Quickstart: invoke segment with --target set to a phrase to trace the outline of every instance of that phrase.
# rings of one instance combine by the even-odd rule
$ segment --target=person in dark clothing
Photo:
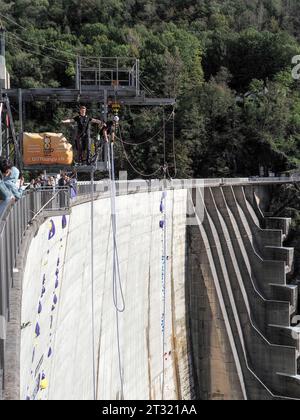
[[[75,148],[77,152],[77,161],[80,165],[85,162],[88,166],[90,163],[91,141],[90,140],[90,128],[91,124],[95,124],[102,125],[102,121],[92,118],[87,115],[87,109],[84,105],[80,107],[79,115],[78,115],[72,119],[66,119],[61,122],[64,124],[77,123],[77,131],[75,143]]]
[[[117,116],[115,116],[113,121],[109,121],[105,123],[103,123],[100,133],[101,135],[105,140],[107,143],[109,140],[109,135],[113,143],[115,140],[116,127],[118,126],[119,121],[119,117]]]

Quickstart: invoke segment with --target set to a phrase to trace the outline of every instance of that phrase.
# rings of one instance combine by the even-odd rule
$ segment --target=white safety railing
[[[179,179],[169,180],[166,187],[170,190],[175,190],[195,188],[230,186],[270,185],[275,184],[286,184],[300,182],[300,176],[298,175],[291,177],[277,177],[261,178],[257,177],[249,178],[226,178],[204,179]],[[123,181],[116,182],[116,189],[117,195],[124,195],[136,193],[162,191],[164,190],[164,181],[159,179],[151,180],[141,180]],[[109,179],[101,181],[94,182],[94,192],[100,196],[102,195],[106,197],[109,192]],[[91,182],[79,182],[77,186],[77,196],[79,197],[91,195]]]

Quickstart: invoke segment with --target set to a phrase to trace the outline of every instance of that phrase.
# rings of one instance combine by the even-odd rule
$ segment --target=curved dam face
[[[113,296],[113,241],[110,198],[104,195],[94,203],[94,288],[92,293],[91,258],[91,203],[80,201],[74,203],[71,214],[43,219],[30,243],[22,279],[21,331],[20,362],[20,399],[67,399],[86,400],[94,398],[94,382],[97,399],[111,400],[122,399],[122,381],[125,400],[193,399],[213,400],[300,399],[299,353],[300,343],[298,285],[293,273],[293,249],[283,245],[288,234],[291,219],[269,218],[264,216],[273,186],[231,181],[226,185],[223,181],[201,187],[170,189],[167,195],[167,278],[165,291],[163,285],[163,237],[161,205],[162,192],[139,192],[117,197],[117,240],[121,283],[126,306],[117,319]],[[121,290],[119,284],[116,291],[121,302]]]
[[[93,332],[91,265],[91,203],[74,206],[70,216],[48,218],[39,229],[30,246],[23,281],[21,349],[21,399],[92,399],[94,376],[97,384],[97,399],[120,399],[121,394],[116,317],[116,312],[113,301],[112,264],[113,241],[109,199],[102,199],[95,202],[94,264],[95,278],[94,284],[95,326]],[[119,315],[120,325],[121,370],[124,380],[124,399],[161,399],[163,362],[162,329],[163,300],[162,281],[162,238],[160,205],[161,192],[123,196],[117,199],[117,238],[121,279],[126,306],[125,311]],[[168,269],[166,293],[166,319],[164,367],[164,394],[167,399],[190,398],[188,355],[185,296],[187,190],[168,192]],[[95,343],[95,372],[93,368],[93,339]]]

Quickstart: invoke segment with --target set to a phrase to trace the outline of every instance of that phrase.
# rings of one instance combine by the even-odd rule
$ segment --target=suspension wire
[[[92,299],[91,301],[92,311],[92,354],[93,360],[92,364],[93,376],[93,399],[95,402],[97,398],[96,391],[96,372],[95,349],[95,312],[94,289],[94,172],[92,169],[91,176],[91,285],[92,291],[91,295]]]
[[[111,172],[111,197],[113,198],[112,203],[112,220],[114,243],[114,252],[115,256],[114,261],[114,276],[113,289],[114,305],[118,313],[121,313],[125,311],[125,302],[121,280],[119,259],[117,243],[117,238],[116,215],[116,192],[115,169],[115,165],[114,160],[115,162],[114,151],[114,141],[112,140],[110,144],[111,152],[110,159],[111,157],[111,166],[110,164]],[[118,300],[118,289],[117,287],[119,283],[119,285],[122,301],[122,305],[123,306],[119,307]],[[114,121],[114,132],[119,124]],[[115,90],[115,102],[117,102],[117,96]]]
[[[124,400],[124,377],[121,356],[120,327],[120,318],[119,320],[120,313],[124,313],[126,308],[123,290],[121,280],[119,259],[117,243],[117,237],[116,230],[117,232],[116,219],[116,192],[115,179],[114,156],[114,145],[112,141],[110,145],[108,142],[108,165],[110,181],[111,197],[111,217],[113,237],[113,301],[115,309],[116,315],[116,328],[117,338],[118,360],[119,375],[120,379],[121,393],[121,400]],[[118,292],[118,285],[121,298],[121,305],[119,305]]]
[[[11,18],[7,16],[2,14],[1,12],[0,15],[3,19],[4,19],[12,23],[17,26],[26,31],[27,29],[23,26],[21,25]]]
[[[143,88],[150,96],[154,97],[154,92],[150,90],[150,89],[142,79],[140,77],[140,83]]]
[[[20,41],[30,45],[34,45],[57,53],[68,54],[68,55],[76,57],[77,55],[76,53],[72,53],[67,51],[65,51],[44,45],[42,45],[38,43],[27,41],[19,37],[13,33],[7,30],[6,29],[6,33],[10,36],[14,37]],[[18,23],[14,20],[0,13],[0,16],[7,21],[11,22],[11,23],[25,31],[28,31],[28,27],[27,29],[23,26]]]
[[[163,140],[164,156],[164,168],[165,168],[167,164],[166,159],[167,161],[166,156],[166,122],[165,111],[165,107],[163,107]]]
[[[116,231],[117,233],[116,220],[116,184],[115,179],[114,156],[114,145],[111,141],[111,157],[110,155],[111,163],[111,184],[112,190],[111,188],[112,196],[112,221],[114,240],[114,250],[115,256],[114,263],[117,271],[115,273],[116,275],[114,285],[114,304],[117,311],[121,313],[125,311],[125,302],[124,295],[122,287],[120,272],[120,268],[118,251],[117,242],[117,238]],[[120,290],[122,302],[121,306],[119,306],[118,299],[117,286],[120,285]]]
[[[67,55],[65,54],[75,57],[77,57],[77,54],[66,51],[65,51],[44,45],[34,42],[25,40],[20,37],[9,31],[6,32],[8,36],[13,38],[17,40],[30,46],[36,46],[51,51],[62,54]]]
[[[173,113],[172,124],[172,136],[173,154],[174,173],[173,177],[170,175],[169,168],[167,170],[169,178],[172,179],[176,178],[178,172],[177,163],[176,151],[175,132],[175,106],[173,109],[172,115]]]
[[[145,141],[137,143],[135,143],[127,142],[123,140],[123,144],[131,146],[139,146],[144,145],[151,142],[162,133],[162,127],[157,133],[150,138]]]
[[[150,178],[151,178],[161,172],[162,168],[162,166],[159,167],[156,171],[151,174],[147,174],[143,173],[140,171],[131,163],[130,158],[129,158],[124,145],[123,142],[121,130],[119,128],[119,135],[118,139],[120,142],[122,146],[125,158],[135,173],[143,177]]]
[[[58,59],[49,55],[44,54],[39,52],[34,51],[29,49],[29,47],[27,48],[23,46],[18,45],[16,46],[12,40],[8,38],[7,40],[14,48],[18,47],[19,48],[24,52],[26,52],[32,55],[41,56],[52,60],[61,64],[70,64],[67,61]]]
[[[131,146],[138,146],[146,144],[151,142],[162,133],[164,128],[162,127],[161,127],[158,132],[151,137],[146,140],[142,142],[136,143],[127,142],[123,140],[122,139],[123,144]],[[167,122],[169,122],[174,114],[174,107],[173,110],[170,115],[167,119]],[[121,131],[121,128],[120,129]]]
[[[36,213],[34,215],[31,219],[30,224],[32,224],[32,223],[41,213],[60,193],[60,191],[56,192],[49,200],[49,202],[48,200],[42,208],[41,206],[41,209]]]

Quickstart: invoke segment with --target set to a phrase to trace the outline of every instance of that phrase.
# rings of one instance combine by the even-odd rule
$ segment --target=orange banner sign
[[[54,165],[72,165],[73,159],[73,151],[72,146],[62,134],[52,133],[23,133],[23,158],[25,166],[30,166],[45,165],[49,166]]]

